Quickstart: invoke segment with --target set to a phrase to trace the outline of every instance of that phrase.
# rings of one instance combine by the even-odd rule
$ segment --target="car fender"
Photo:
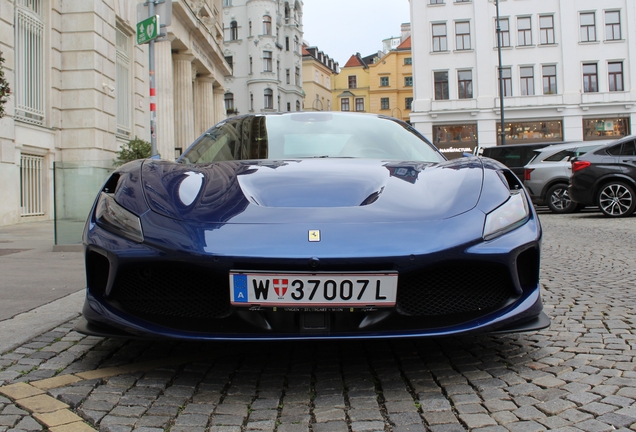
[[[612,173],[603,176],[596,180],[593,187],[595,200],[598,193],[601,187],[610,182],[615,181],[619,181],[627,184],[636,189],[636,182],[630,177],[624,174],[620,173]]]

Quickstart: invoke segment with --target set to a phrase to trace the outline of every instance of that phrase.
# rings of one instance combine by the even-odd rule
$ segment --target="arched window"
[[[267,109],[273,109],[273,90],[271,89],[265,89],[264,92],[264,108]]]
[[[231,21],[230,26],[230,40],[233,41],[238,39],[238,26],[236,21]]]
[[[271,16],[267,15],[263,15],[263,34],[266,35],[271,35],[272,33],[272,21]]]

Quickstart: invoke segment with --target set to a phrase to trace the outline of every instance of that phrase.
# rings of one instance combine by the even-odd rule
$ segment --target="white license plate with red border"
[[[236,306],[250,306],[289,307],[300,306],[323,307],[390,307],[395,305],[397,292],[397,284],[398,274],[393,272],[381,273],[279,273],[230,271],[230,294],[231,303]]]

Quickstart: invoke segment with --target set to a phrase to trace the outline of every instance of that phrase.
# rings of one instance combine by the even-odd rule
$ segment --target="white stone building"
[[[606,139],[636,133],[636,68],[632,67],[630,60],[636,59],[636,2],[632,0],[499,0],[504,101],[505,144],[539,141],[546,141]],[[414,80],[414,99],[411,120],[414,126],[442,149],[471,150],[478,142],[481,147],[496,145],[500,140],[500,124],[496,4],[493,0],[410,0]]]
[[[0,225],[54,218],[53,186],[54,164],[75,163],[90,166],[109,166],[124,143],[136,137],[150,141],[148,45],[136,45],[137,4],[142,0],[0,0],[0,50],[5,58],[4,71],[14,93],[5,107],[7,115],[0,121]],[[226,117],[223,101],[225,76],[231,73],[223,55],[222,0],[172,0],[171,25],[165,29],[165,41],[155,43],[155,63],[157,118],[157,150],[163,159],[173,159],[200,134],[215,123]],[[57,191],[74,199],[82,194],[95,197],[97,189],[88,181],[75,184],[76,190]],[[59,215],[73,210],[58,207],[54,209]],[[86,218],[81,209],[76,218]]]
[[[233,75],[225,78],[225,106],[228,114],[255,112],[298,111],[302,109],[303,96],[302,85],[302,2],[298,0],[223,0],[224,43],[223,50],[226,60],[232,65]]]

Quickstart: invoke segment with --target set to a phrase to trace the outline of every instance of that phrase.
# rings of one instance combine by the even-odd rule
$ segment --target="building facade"
[[[303,108],[304,111],[332,111],[332,100],[331,85],[333,78],[339,73],[338,63],[325,54],[316,47],[310,47],[303,44],[302,53],[302,65],[303,87],[305,98]]]
[[[369,112],[369,66],[363,57],[358,53],[350,57],[345,66],[341,68],[340,73],[334,77],[332,87],[332,93],[335,104],[333,111],[340,111]]]
[[[233,73],[225,79],[225,108],[229,115],[252,112],[301,111],[303,99],[302,83],[302,2],[290,0],[223,0],[224,28],[224,36],[223,51],[226,61],[231,65]]]
[[[636,71],[630,64],[636,53],[636,3],[631,0],[555,0],[499,1],[499,20],[502,66],[502,84],[504,96],[504,131],[506,144],[546,141],[607,139],[633,133],[636,120]],[[472,150],[476,145],[493,146],[501,142],[497,22],[497,9],[494,1],[458,0],[411,0],[412,43],[414,76],[414,98],[411,123],[443,150],[452,153]]]
[[[110,167],[120,147],[135,137],[150,141],[148,45],[136,45],[137,1],[117,0],[66,0],[62,2],[43,0],[0,0],[0,50],[5,58],[4,71],[12,89],[12,95],[5,107],[6,115],[0,122],[0,225],[53,218],[54,208],[53,177],[55,163],[99,164]],[[214,123],[226,117],[223,105],[224,76],[231,73],[222,53],[222,0],[172,0],[171,25],[163,29],[165,41],[155,43],[157,149],[162,158],[171,159]],[[87,187],[86,193],[95,196],[97,189]]]
[[[410,116],[413,97],[413,80],[411,46],[411,38],[410,36],[381,58],[377,58],[374,63],[369,65],[369,112],[386,115],[406,121],[410,121]]]

